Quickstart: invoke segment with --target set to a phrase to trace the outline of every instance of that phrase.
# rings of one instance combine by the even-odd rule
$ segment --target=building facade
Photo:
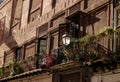
[[[120,1],[118,0],[1,0],[0,7],[0,63],[0,67],[1,65],[0,72],[1,82],[119,82],[120,80],[119,75],[119,70],[110,71],[106,73],[101,72],[93,73],[90,67],[81,66],[81,64],[75,62],[71,62],[63,63],[64,55],[61,55],[60,50],[62,40],[62,36],[67,32],[71,35],[71,38],[80,38],[86,35],[87,34],[92,35],[96,35],[99,30],[103,27],[108,26],[115,29],[120,26],[119,25],[119,16],[120,12],[119,11],[120,7],[119,5]],[[102,46],[110,51],[115,51],[120,43],[119,38],[117,39],[116,40],[115,35],[113,39],[109,39],[105,38],[98,42],[102,45]],[[54,58],[50,59],[52,54]]]

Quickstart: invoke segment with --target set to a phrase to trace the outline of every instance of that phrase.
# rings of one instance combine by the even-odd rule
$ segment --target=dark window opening
[[[61,45],[62,41],[62,36],[66,33],[70,34],[70,37],[73,38],[79,38],[79,32],[80,32],[79,28],[79,24],[71,21],[69,21],[69,23],[60,24],[59,27],[59,47]]]
[[[37,68],[39,68],[43,65],[41,64],[44,64],[45,60],[44,62],[44,57],[46,53],[47,45],[47,38],[45,37],[41,38],[39,38],[38,41],[38,46],[37,51],[39,54],[38,55]]]
[[[38,41],[38,53],[41,54],[41,55],[46,53],[47,42],[47,38],[40,38]]]
[[[15,58],[16,62],[17,62],[21,60],[22,60],[22,51],[23,51],[22,47],[18,48],[17,47],[16,52]]]
[[[58,45],[59,43],[59,48],[62,44],[62,37],[65,33],[69,33],[70,31],[69,32],[70,23],[62,23],[64,24],[60,24],[59,27],[59,39],[58,37],[59,41]]]
[[[70,27],[69,30],[70,28],[69,33],[71,36],[71,38],[79,38],[79,25],[73,22],[70,23]]]
[[[80,34],[80,12],[75,12],[75,13],[71,15],[66,18],[68,23],[69,23],[69,35],[70,33],[71,38],[79,38]]]

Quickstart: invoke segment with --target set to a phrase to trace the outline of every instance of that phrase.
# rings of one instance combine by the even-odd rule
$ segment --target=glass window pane
[[[47,41],[46,39],[41,39],[39,45],[39,51],[41,55],[42,53],[42,55],[46,53]]]
[[[22,46],[20,49],[19,47],[16,51],[16,56],[15,57],[16,61],[20,61],[22,58]]]

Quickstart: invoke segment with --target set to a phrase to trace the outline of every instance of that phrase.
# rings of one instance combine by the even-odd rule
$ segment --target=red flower
[[[41,68],[49,68],[52,64],[53,63],[52,56],[48,54],[45,54],[43,58],[43,62],[41,66]]]

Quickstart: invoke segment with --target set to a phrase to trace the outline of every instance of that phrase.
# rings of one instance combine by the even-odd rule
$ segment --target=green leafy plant
[[[0,77],[2,77],[3,73],[3,66],[0,66]]]
[[[101,29],[100,30],[96,36],[98,36],[99,39],[106,38],[104,37],[109,38],[113,38],[114,37],[114,33],[118,32],[119,31],[115,30],[112,28],[108,26],[104,27]]]
[[[10,76],[8,77],[13,77],[11,76],[15,75],[14,64],[14,62],[13,61],[9,61],[10,72]]]
[[[117,48],[116,52],[111,51],[107,49],[107,48],[100,44],[99,45],[99,41],[105,38],[108,39],[113,39],[114,36],[118,36],[117,35],[120,31],[119,29],[114,29],[108,26],[101,28],[100,31],[95,35],[86,35],[81,38],[75,39],[77,38],[72,38],[70,44],[66,46],[67,45],[63,45],[63,52],[65,56],[66,56],[68,61],[78,61],[82,63],[83,65],[87,65],[88,67],[88,65],[97,71],[101,70],[104,71],[107,69],[107,71],[113,70],[117,68],[119,66],[120,69],[120,47],[117,47]]]
[[[14,63],[13,61],[9,61],[10,72],[10,76],[8,77],[11,77],[15,75],[20,73],[21,72],[21,68],[19,64],[20,63]]]

